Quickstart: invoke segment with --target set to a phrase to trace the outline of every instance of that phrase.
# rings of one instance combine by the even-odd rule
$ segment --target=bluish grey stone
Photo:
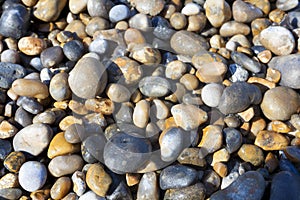
[[[260,72],[262,67],[260,63],[250,58],[246,55],[242,53],[234,51],[234,52],[231,53],[231,57],[233,61],[237,64],[250,71],[254,73],[256,73]]]
[[[242,137],[241,133],[237,129],[231,128],[224,128],[223,130],[225,138],[226,144],[226,148],[230,154],[238,150],[242,144]]]
[[[40,55],[41,61],[43,66],[49,68],[56,66],[59,64],[60,64],[64,57],[64,54],[62,48],[59,46],[53,46],[55,47],[50,47],[42,51],[41,56]]]
[[[109,12],[109,20],[114,23],[128,18],[130,16],[130,12],[129,8],[125,5],[119,4],[121,5],[117,5],[111,8],[111,10]]]
[[[16,111],[15,113],[14,120],[22,126],[25,127],[31,124],[32,124],[33,116],[32,114],[31,114],[21,107],[19,107]]]
[[[114,191],[111,195],[107,196],[106,197],[107,200],[133,200],[130,189],[128,187],[124,182],[121,182],[119,185]]]
[[[10,88],[14,80],[24,77],[26,74],[26,70],[22,66],[18,64],[14,64],[10,63],[0,62],[0,87],[6,89]]]
[[[4,140],[0,139],[0,160],[4,160],[8,154],[12,151],[12,146],[10,142],[8,140]]]
[[[84,160],[85,160],[89,163],[94,163],[92,162],[88,162],[91,160],[89,159],[103,162],[103,155],[104,147],[107,141],[103,134],[99,133],[100,134],[94,134],[88,137],[83,141],[81,149]]]
[[[20,198],[22,194],[22,190],[18,188],[3,188],[1,189],[0,190],[0,199],[11,200],[19,199]]]
[[[246,81],[247,81],[249,76],[249,75],[248,71],[244,69],[244,68],[237,64],[232,64],[230,65],[229,66],[229,72],[231,76],[230,76],[229,80],[233,81],[231,82],[236,82],[241,81],[239,82]]]
[[[88,0],[87,3],[87,8],[88,14],[92,17],[99,17],[108,18],[108,12],[111,8],[113,4],[110,0]]]
[[[152,34],[158,38],[164,40],[169,40],[175,32],[172,28],[172,27],[168,21],[164,18],[160,16],[156,16],[152,18],[152,25],[154,26],[154,30],[150,29],[151,33],[148,34]]]
[[[37,114],[43,111],[43,106],[34,98],[22,96],[20,97],[19,97],[17,101],[17,105],[22,107],[25,110],[32,114]]]
[[[89,50],[90,52],[94,52],[100,54],[104,54],[107,50],[108,46],[108,42],[105,40],[101,38],[98,38],[94,40],[89,46]]]
[[[139,88],[142,94],[149,97],[162,97],[168,94],[171,89],[171,86],[167,79],[161,77],[147,76],[148,77],[144,77],[139,83]]]
[[[76,61],[80,59],[84,52],[84,48],[83,43],[78,40],[74,40],[67,42],[63,47],[63,51],[65,55],[68,59],[72,61]]]

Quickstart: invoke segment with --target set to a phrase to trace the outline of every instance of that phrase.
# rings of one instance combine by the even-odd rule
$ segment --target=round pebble
[[[47,45],[46,41],[39,38],[31,37],[22,37],[18,42],[18,47],[20,50],[22,52],[27,55],[32,56],[39,55],[47,46]]]
[[[69,60],[74,61],[78,61],[81,57],[82,56],[84,51],[84,47],[82,43],[78,40],[74,40],[67,42],[63,47],[63,52],[64,54]]]
[[[212,83],[205,85],[202,89],[201,93],[201,97],[204,103],[209,106],[212,107],[217,107],[219,104],[220,99],[224,89],[224,86],[220,84],[215,83]]]
[[[71,95],[71,91],[68,82],[68,74],[64,72],[60,73],[59,73],[53,76],[50,82],[49,89],[49,90],[51,97],[57,101],[63,101],[69,99]]]
[[[123,5],[117,5],[113,7],[112,7],[110,11],[109,12],[109,17],[110,21],[114,23],[117,22],[121,21],[129,17],[130,13],[129,8],[127,6]]]

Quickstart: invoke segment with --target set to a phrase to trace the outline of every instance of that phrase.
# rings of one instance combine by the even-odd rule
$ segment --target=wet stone
[[[35,5],[34,10],[34,12],[33,13],[35,17],[43,21],[48,22],[57,20],[60,14],[65,6],[67,2],[66,0],[41,0]]]
[[[26,75],[26,71],[21,65],[9,63],[0,62],[0,87],[6,89],[10,88],[12,83],[17,79],[24,77]]]
[[[141,200],[145,200],[149,199],[158,200],[159,198],[159,189],[157,181],[157,176],[155,172],[147,172],[149,173],[145,173],[142,177],[139,184],[137,194],[137,199]]]
[[[204,200],[206,195],[206,190],[203,184],[201,183],[196,183],[194,185],[179,189],[168,189],[165,194],[164,196],[164,200],[188,200],[193,199]]]
[[[61,199],[67,195],[71,188],[71,179],[68,177],[61,177],[57,179],[51,188],[50,193],[51,198],[56,199]]]
[[[64,54],[69,60],[74,61],[78,61],[81,57],[82,56],[84,51],[84,47],[82,43],[78,40],[74,40],[67,42],[63,47],[63,52]]]
[[[225,189],[219,191],[213,194],[210,198],[212,200],[219,200],[228,198],[233,199],[243,199],[248,198],[246,199],[252,200],[261,199],[263,196],[265,188],[265,182],[263,177],[260,173],[253,171],[249,171],[240,176],[240,177]]]
[[[3,163],[6,169],[10,171],[11,172],[18,172],[21,166],[26,160],[25,155],[21,152],[13,151],[15,152],[11,152],[5,159]]]
[[[266,151],[278,150],[282,150],[289,145],[289,140],[285,136],[273,131],[269,131],[263,130],[264,131],[260,131],[256,137],[254,145],[259,146],[259,147]]]
[[[19,173],[19,182],[23,189],[24,189],[27,191],[32,192],[37,190],[41,188],[45,183],[47,179],[47,170],[45,166],[41,163],[36,161],[27,161],[29,162],[25,162],[21,167]]]
[[[63,156],[58,156],[52,159],[49,164],[48,167],[49,172],[55,177],[60,177],[66,175],[71,174],[78,170],[81,170],[83,166],[83,161],[80,155],[65,155]]]
[[[195,169],[182,165],[173,165],[163,169],[160,174],[160,182],[159,182],[161,190],[174,189],[183,188],[192,185],[196,181],[198,177],[198,173]]]
[[[50,47],[42,51],[40,58],[41,58],[42,65],[47,68],[55,67],[56,66],[61,63],[62,59],[63,61],[64,56],[62,48],[58,46],[53,46],[55,47]]]
[[[12,146],[11,144],[8,140],[4,140],[0,139],[0,159],[3,160],[7,157],[12,150]]]

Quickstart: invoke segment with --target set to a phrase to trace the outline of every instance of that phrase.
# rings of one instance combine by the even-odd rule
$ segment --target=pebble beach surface
[[[0,199],[19,200],[44,200],[48,199],[77,200],[210,200],[240,199],[257,200],[263,199],[280,200],[300,200],[300,5],[298,0],[111,0],[0,0],[0,190]]]

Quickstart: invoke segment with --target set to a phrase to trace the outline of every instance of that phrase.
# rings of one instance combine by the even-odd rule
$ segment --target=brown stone
[[[275,83],[265,79],[258,77],[251,77],[246,81],[249,83],[254,83],[262,85],[270,89],[275,88],[276,86],[276,84]]]
[[[277,83],[279,82],[281,77],[281,73],[277,70],[270,68],[267,69],[266,80],[268,80],[272,82]]]
[[[254,108],[252,107],[251,107],[246,110],[237,114],[244,122],[248,122],[253,118],[255,114],[254,112]]]
[[[284,136],[279,133],[272,131],[268,131],[264,130],[259,132],[255,140],[255,145],[259,146],[260,147],[264,150],[267,151],[278,150],[282,150],[287,146],[289,145],[289,140]]]
[[[269,19],[278,24],[285,18],[286,14],[285,12],[279,9],[276,9],[272,10],[269,14]]]
[[[82,124],[82,119],[79,119],[73,116],[67,116],[61,120],[59,124],[59,128],[63,131],[64,131],[71,125],[76,123],[77,124]]]
[[[243,23],[238,22],[234,21],[230,21],[223,24],[220,29],[220,35],[223,37],[230,37],[238,34],[247,35],[250,33],[250,29],[249,26]]]
[[[9,122],[5,120],[3,120],[0,124],[0,139],[5,139],[13,137],[18,131],[18,129],[13,125]]]
[[[252,121],[250,130],[251,134],[256,137],[256,136],[260,131],[264,130],[266,126],[266,122],[263,118],[259,117],[255,118]]]
[[[251,29],[253,36],[259,35],[260,32],[265,29],[272,24],[270,20],[266,18],[258,18],[251,22]]]
[[[177,12],[176,12],[171,16],[170,21],[170,23],[173,28],[177,30],[180,30],[186,27],[187,23],[187,19],[185,15],[181,13]]]
[[[272,59],[272,54],[270,50],[265,50],[261,52],[257,55],[258,58],[261,62],[266,64],[267,63]]]
[[[18,42],[18,47],[20,51],[27,55],[31,56],[38,55],[46,48],[47,48],[47,44],[45,40],[39,38],[31,37],[22,37]]]
[[[49,95],[48,87],[40,81],[28,79],[18,79],[14,81],[12,85],[12,89],[14,93],[20,96],[34,97],[35,98],[42,99],[46,99]]]
[[[272,128],[272,132],[273,131],[281,133],[288,133],[292,131],[292,128],[287,124],[281,121],[276,120],[271,122],[268,124],[269,125],[267,126]]]
[[[32,200],[44,200],[50,198],[50,189],[46,189],[42,190],[38,190],[31,193],[30,196]]]
[[[258,147],[254,145],[250,144],[243,144],[240,148],[238,152],[239,157],[243,160],[250,163],[255,166],[259,166],[263,163],[264,159],[263,151]]]
[[[218,126],[214,125],[208,125],[203,129],[203,133],[201,141],[199,145],[197,146],[201,148],[201,152],[199,154],[200,158],[204,158],[207,155],[216,151],[222,147],[223,141],[222,129]]]
[[[11,172],[18,172],[23,163],[26,161],[25,155],[21,152],[13,151],[15,152],[11,152],[5,159],[3,163],[6,169],[10,171]]]
[[[51,188],[50,193],[51,198],[56,200],[57,199],[61,199],[67,195],[71,188],[72,183],[70,178],[68,177],[61,177],[57,179]]]
[[[201,158],[199,156],[201,152],[200,148],[185,148],[179,156],[178,155],[177,161],[181,164],[193,165],[203,167],[207,164],[206,163],[205,159]]]
[[[227,167],[224,163],[218,162],[219,163],[215,163],[213,166],[214,171],[219,175],[224,178],[226,176],[227,176],[228,171]]]
[[[264,167],[271,173],[278,167],[279,163],[279,162],[276,156],[271,152],[269,152],[266,157],[265,159],[265,163]]]
[[[78,101],[74,100],[70,100],[70,103],[69,101],[68,106],[72,111],[73,112],[80,115],[84,115],[88,114],[88,110],[84,104]]]
[[[211,166],[215,166],[213,165],[220,162],[225,162],[229,161],[230,157],[230,153],[224,148],[223,148],[219,150],[215,152],[214,152],[213,156],[213,160],[212,161]]]
[[[114,104],[110,99],[106,98],[103,98],[99,97],[101,98],[89,99],[85,101],[85,105],[86,109],[90,110],[91,111],[101,113],[105,115],[111,115],[114,111]]]
[[[231,11],[230,7],[226,1],[224,0],[214,1],[216,0],[206,0],[204,6],[206,14],[206,15],[210,23],[215,27],[219,27],[231,18]]]
[[[126,182],[129,187],[139,184],[141,178],[141,174],[126,173]]]
[[[187,90],[193,90],[197,89],[199,85],[199,81],[197,77],[195,75],[187,73],[188,74],[185,74],[181,77],[179,81],[180,81],[180,83],[184,85]]]
[[[34,14],[35,17],[43,21],[48,22],[57,20],[61,12],[65,6],[67,2],[67,0],[39,0],[37,4],[35,5],[33,14]]]

